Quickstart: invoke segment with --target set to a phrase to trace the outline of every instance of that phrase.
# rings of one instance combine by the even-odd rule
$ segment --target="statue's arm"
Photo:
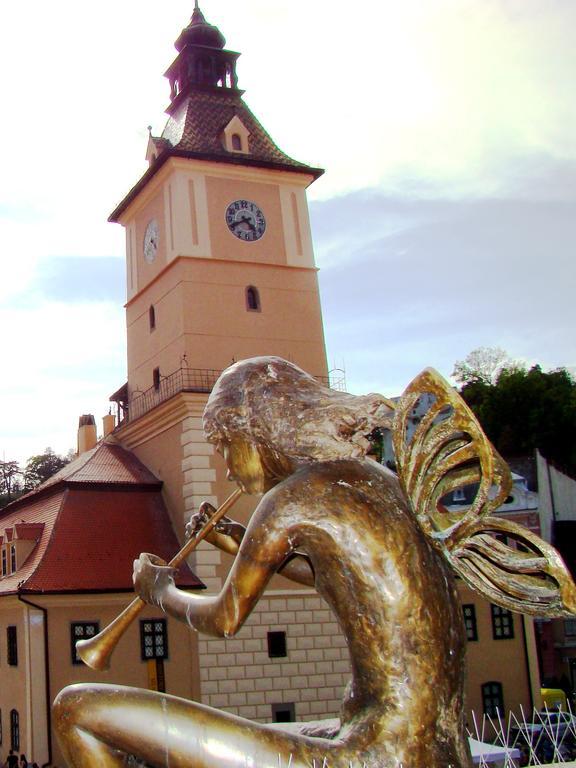
[[[205,539],[224,552],[236,556],[239,550],[247,528],[239,523],[228,518],[222,518],[214,530]],[[314,587],[314,575],[311,564],[305,555],[295,551],[280,568],[279,573],[286,578],[306,586]],[[212,506],[204,503],[199,514],[199,520],[207,518],[201,516],[206,513],[210,516],[215,511]],[[193,515],[187,529],[188,535],[198,526]]]
[[[158,558],[144,553],[134,563],[134,579],[135,589],[142,599],[151,604],[159,607],[169,615],[204,633],[215,636],[229,636],[237,632],[251,612],[274,573],[278,571],[294,552],[285,527],[282,522],[274,492],[270,493],[262,501],[255,512],[248,530],[243,539],[228,577],[221,592],[214,596],[205,596],[183,591],[175,586],[173,569],[165,566]]]

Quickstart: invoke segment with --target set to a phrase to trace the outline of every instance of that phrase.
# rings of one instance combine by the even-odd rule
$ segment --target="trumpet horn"
[[[80,640],[76,643],[76,648],[80,657],[85,664],[93,669],[100,671],[108,669],[111,656],[118,643],[130,625],[141,612],[147,603],[137,596],[115,619],[100,632],[92,638]],[[238,487],[222,504],[195,536],[187,541],[181,549],[171,560],[167,565],[177,569],[196,547],[215,527],[219,521],[234,504],[242,494],[242,490]]]

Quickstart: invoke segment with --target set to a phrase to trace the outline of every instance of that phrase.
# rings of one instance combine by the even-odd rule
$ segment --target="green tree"
[[[43,453],[29,458],[24,471],[24,483],[27,490],[33,489],[45,481],[69,463],[69,459],[58,455],[48,446]]]
[[[502,455],[521,455],[532,454],[537,448],[547,458],[555,462],[572,474],[576,473],[576,385],[569,373],[563,369],[545,372],[537,365],[528,370],[516,368],[501,370],[493,383],[477,379],[465,383],[461,390],[462,396],[475,413],[488,437]]]
[[[23,491],[22,484],[22,472],[17,461],[0,461],[0,508],[2,508],[20,495]]]

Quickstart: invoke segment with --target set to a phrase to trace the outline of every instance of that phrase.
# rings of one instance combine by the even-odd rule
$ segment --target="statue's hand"
[[[225,516],[223,516],[218,522],[215,527],[216,532],[225,536],[229,536],[235,540],[237,540],[237,536],[233,535],[239,530],[243,533],[245,529],[242,525]]]
[[[202,502],[197,512],[193,513],[190,518],[190,521],[186,524],[185,531],[185,535],[186,539],[194,538],[210,519],[216,510],[216,509],[210,502]]]
[[[133,580],[136,592],[145,602],[162,608],[163,600],[168,588],[174,585],[174,579],[175,569],[168,566],[163,559],[148,553],[142,553],[138,559],[134,561]]]

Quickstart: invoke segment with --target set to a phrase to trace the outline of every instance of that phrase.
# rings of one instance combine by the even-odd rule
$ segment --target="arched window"
[[[241,136],[237,133],[233,133],[231,139],[232,149],[237,151],[241,151],[242,149],[242,143]]]
[[[483,684],[481,688],[482,692],[482,696],[483,710],[486,715],[493,718],[498,716],[498,714],[503,715],[504,711],[503,691],[502,684],[496,681],[491,681]]]
[[[154,330],[156,327],[156,322],[155,309],[153,305],[151,305],[149,309],[149,325],[150,331]]]
[[[17,710],[13,709],[10,712],[10,739],[11,749],[15,751],[15,752],[19,752],[20,748],[20,740],[19,719],[19,715]]]
[[[253,286],[248,286],[246,289],[246,306],[249,311],[261,311],[261,306],[260,299],[258,289]]]

